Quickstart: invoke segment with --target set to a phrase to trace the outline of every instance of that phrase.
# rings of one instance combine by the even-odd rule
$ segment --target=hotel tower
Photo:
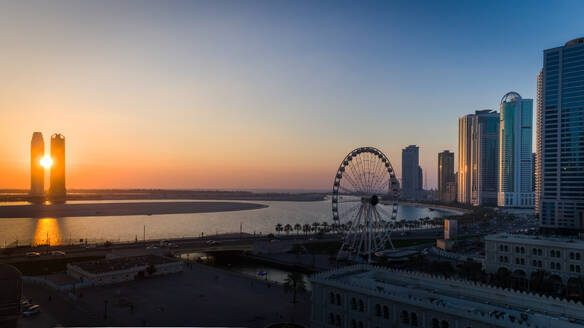
[[[30,194],[29,194],[32,199],[43,199],[44,195],[44,180],[45,174],[44,168],[41,164],[41,160],[44,156],[45,151],[44,146],[44,142],[43,137],[41,132],[34,132],[32,137],[30,150],[31,152],[31,158],[30,167],[31,171],[30,188]]]

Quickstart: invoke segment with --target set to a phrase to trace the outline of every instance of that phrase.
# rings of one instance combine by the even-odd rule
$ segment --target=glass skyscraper
[[[510,207],[533,208],[534,204],[532,139],[533,99],[523,99],[518,93],[509,92],[502,99],[500,105],[499,166],[499,180],[498,207]]]
[[[554,228],[583,230],[584,226],[583,218],[584,210],[584,37],[569,42],[560,47],[544,50],[542,97],[543,104],[541,134],[541,180],[542,186],[539,212],[540,224],[543,228]]]
[[[459,118],[459,149],[458,182],[458,201],[461,203],[471,204],[477,206],[497,206],[499,154],[499,115],[496,111],[490,110],[482,110]]]

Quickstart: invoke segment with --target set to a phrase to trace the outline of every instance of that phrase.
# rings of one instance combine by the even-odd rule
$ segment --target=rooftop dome
[[[567,42],[565,45],[566,46],[568,46],[578,44],[583,44],[584,42],[584,36],[583,38],[579,38],[575,39],[572,40]]]
[[[509,92],[503,96],[501,100],[501,104],[511,102],[515,102],[522,99],[520,95],[516,92],[511,91],[513,92]]]
[[[20,279],[22,275],[20,271],[13,266],[6,264],[0,263],[0,280],[5,280]]]

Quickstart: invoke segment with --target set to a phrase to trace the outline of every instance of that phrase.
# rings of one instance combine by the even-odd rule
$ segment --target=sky
[[[358,146],[374,146],[385,152],[399,175],[401,171],[401,149],[412,143],[420,146],[420,164],[427,176],[426,188],[436,187],[437,153],[446,149],[457,152],[457,117],[485,108],[497,109],[502,96],[509,91],[517,91],[525,98],[536,98],[536,76],[542,65],[542,52],[584,35],[584,1],[570,1],[262,1],[0,1],[0,189],[29,188],[30,142],[33,131],[43,132],[47,150],[51,133],[62,133],[67,139],[67,188],[160,188],[330,190],[338,165],[347,153]]]

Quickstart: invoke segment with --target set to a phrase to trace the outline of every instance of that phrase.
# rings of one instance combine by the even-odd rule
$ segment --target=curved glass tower
[[[533,180],[532,131],[532,115],[533,99],[522,99],[517,92],[509,92],[502,99],[500,105],[499,146],[499,184],[497,206],[504,207],[534,208],[534,195],[532,187]]]
[[[31,163],[30,170],[31,168],[30,192],[29,196],[33,199],[43,200],[44,194],[44,183],[45,173],[44,168],[41,164],[41,160],[44,156],[45,151],[44,146],[44,142],[43,137],[41,132],[34,132],[31,141]]]
[[[60,134],[55,134],[51,136],[51,156],[53,160],[53,164],[51,167],[49,198],[53,201],[60,202],[66,200],[65,173],[65,137]]]

